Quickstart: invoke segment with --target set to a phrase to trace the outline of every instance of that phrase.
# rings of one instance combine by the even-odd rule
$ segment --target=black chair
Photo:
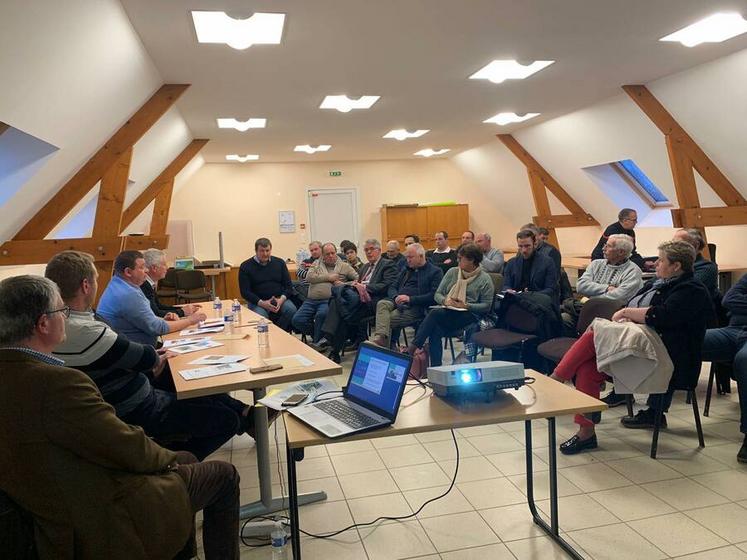
[[[484,330],[473,335],[472,341],[476,344],[485,348],[490,348],[493,352],[517,349],[519,353],[518,361],[523,362],[525,348],[527,343],[538,340],[536,333],[539,327],[539,319],[517,304],[513,304],[507,309],[505,317],[506,328],[496,328]]]
[[[176,279],[177,301],[188,303],[191,302],[210,301],[213,297],[211,293],[206,287],[206,279],[204,273],[199,270],[178,270],[176,274]]]
[[[158,298],[176,298],[177,294],[176,283],[176,269],[170,267],[167,271],[165,277],[158,282],[157,291]]]
[[[700,448],[705,448],[705,443],[696,395],[694,386],[693,388],[688,388],[674,389],[677,390],[683,390],[687,391],[687,399],[692,406],[699,443]],[[650,455],[651,458],[655,459],[656,457],[658,445],[658,439],[661,425],[661,421],[663,414],[663,410],[660,408],[655,420]],[[630,398],[628,398],[628,402],[630,403]]]

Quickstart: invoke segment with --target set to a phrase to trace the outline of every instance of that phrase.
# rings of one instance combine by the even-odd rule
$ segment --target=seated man
[[[404,240],[405,248],[414,243],[420,243],[420,237],[416,234],[409,234],[405,236]]]
[[[536,247],[535,235],[533,231],[525,229],[517,233],[517,246],[519,255],[509,260],[504,269],[504,282],[503,289],[512,292],[519,292],[526,291],[542,293],[550,297],[554,302],[558,300],[558,269],[550,258],[537,252]]]
[[[340,359],[340,354],[348,334],[348,329],[357,329],[359,321],[368,315],[374,315],[378,301],[385,297],[393,295],[394,291],[393,285],[397,276],[397,270],[394,264],[382,256],[381,245],[377,239],[369,239],[365,242],[364,249],[368,262],[362,266],[359,272],[359,281],[353,283],[350,288],[356,290],[358,299],[356,304],[351,303],[347,309],[342,308],[340,298],[333,297],[330,301],[328,313],[322,328],[323,337],[316,343],[311,343],[312,348],[320,352],[330,349],[329,358],[339,363]]]
[[[318,342],[322,336],[321,331],[328,309],[328,302],[331,296],[332,286],[338,286],[345,283],[358,280],[358,273],[346,262],[339,258],[335,245],[327,242],[322,248],[322,256],[309,271],[307,277],[309,284],[309,290],[307,298],[295,314],[292,320],[292,324],[295,330],[302,333],[313,331],[313,342]]]
[[[286,264],[282,259],[272,256],[272,246],[270,240],[266,238],[260,238],[255,241],[255,256],[243,262],[240,266],[238,277],[241,296],[247,301],[249,309],[271,320],[281,328],[290,332],[292,319],[297,310],[293,302],[288,299],[292,294],[292,284]]]
[[[603,249],[605,259],[592,260],[577,283],[577,292],[580,296],[591,297],[600,297],[628,301],[640,290],[643,285],[641,269],[629,259],[633,249],[633,239],[624,234],[612,234],[608,238]]]
[[[733,375],[737,381],[740,407],[740,430],[745,436],[743,443],[737,455],[737,460],[742,463],[747,463],[747,275],[745,275],[726,293],[722,301],[722,306],[729,312],[729,326],[721,328],[708,329],[705,335],[702,351],[702,357],[704,361],[718,362],[731,362],[733,366]]]
[[[539,238],[544,242],[548,242],[549,238],[549,233],[550,233],[548,229],[544,227],[538,227],[539,234]]]
[[[379,346],[390,347],[392,330],[411,325],[419,321],[425,316],[429,306],[435,303],[434,296],[443,276],[441,270],[425,259],[425,250],[418,242],[408,246],[405,251],[405,257],[407,264],[400,272],[394,285],[395,296],[379,300],[376,307],[376,321],[373,342]]]
[[[353,242],[348,242],[344,249],[341,247],[345,261],[357,272],[360,273],[360,270],[363,265],[362,261],[358,258],[357,253],[357,247]]]
[[[630,259],[632,261],[643,270],[647,268],[644,263],[643,257],[637,253],[635,245],[635,233],[634,229],[637,223],[637,213],[634,209],[628,208],[623,208],[618,214],[618,222],[608,225],[591,254],[592,260],[600,259],[604,258],[603,249],[607,239],[610,235],[617,234],[624,234],[630,236],[633,240],[633,248]]]
[[[450,248],[448,242],[448,235],[446,231],[440,231],[435,233],[434,239],[436,245],[436,249],[427,251],[426,256],[428,260],[441,269],[444,274],[451,268],[457,266],[457,255],[455,250]]]
[[[193,463],[194,458],[163,449],[144,434],[142,429],[123,423],[101,397],[94,383],[84,373],[64,367],[50,352],[65,339],[65,316],[68,312],[53,281],[37,276],[16,276],[0,282],[0,424],[0,490],[34,517],[36,546],[39,558],[136,559],[186,557],[195,512],[204,508],[203,538],[206,559],[238,559],[239,477],[233,465],[223,462]]]
[[[401,270],[405,265],[405,258],[400,252],[400,243],[396,240],[391,240],[387,243],[386,258],[387,258],[394,263],[398,270]]]
[[[53,352],[66,366],[75,368],[87,374],[96,384],[104,399],[113,406],[118,417],[129,424],[141,426],[147,435],[163,442],[166,447],[189,451],[202,461],[235,435],[245,433],[253,434],[252,407],[225,394],[177,400],[174,392],[154,388],[150,383],[170,374],[164,370],[166,355],[148,345],[142,345],[114,332],[105,324],[96,319],[91,309],[97,292],[97,273],[91,255],[75,251],[64,251],[54,256],[47,265],[45,275],[57,284],[65,305],[69,307],[70,312],[65,322],[66,340],[55,347]]]
[[[155,315],[148,300],[140,288],[147,275],[144,257],[140,251],[124,251],[115,258],[113,275],[99,301],[97,312],[116,332],[125,336],[130,340],[155,347],[159,336],[185,329],[206,319],[205,313],[198,311],[186,317],[171,321],[165,320]]]
[[[486,272],[495,273],[502,273],[504,265],[504,257],[503,252],[499,249],[493,248],[490,234],[486,233],[478,233],[476,239],[476,244],[483,254],[483,258],[481,262],[481,266]]]
[[[557,248],[543,239],[545,239],[540,233],[540,228],[531,222],[522,226],[521,230],[531,230],[535,235],[535,251],[539,254],[549,257],[555,265],[560,275],[561,267],[562,269],[561,263],[562,259],[561,254]]]
[[[694,264],[694,277],[704,285],[708,291],[713,301],[717,300],[719,296],[718,287],[718,268],[715,262],[708,260],[703,257],[702,252],[706,245],[703,236],[699,230],[692,228],[684,228],[675,232],[673,239],[683,241],[693,246],[696,251],[696,258]]]
[[[461,244],[470,243],[475,243],[475,234],[472,230],[467,230],[462,233],[461,238]]]
[[[166,261],[165,253],[159,249],[151,248],[143,252],[143,256],[146,264],[146,276],[145,280],[140,287],[143,292],[150,303],[151,308],[156,316],[169,320],[177,320],[181,317],[191,315],[202,308],[197,304],[189,304],[181,306],[170,306],[160,303],[157,293],[157,283],[164,278],[168,269]]]
[[[313,241],[308,245],[310,256],[298,264],[296,275],[298,280],[307,284],[306,279],[309,270],[314,263],[321,257],[322,251],[322,244],[318,241]]]

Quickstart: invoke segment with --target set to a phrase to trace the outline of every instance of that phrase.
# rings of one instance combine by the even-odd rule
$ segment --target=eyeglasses
[[[62,313],[65,318],[69,318],[71,310],[72,309],[68,306],[62,308],[48,311],[44,314],[49,315],[56,313]]]

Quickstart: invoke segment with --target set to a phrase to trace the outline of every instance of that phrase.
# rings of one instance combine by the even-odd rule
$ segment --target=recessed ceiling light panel
[[[554,63],[554,61],[535,61],[527,65],[523,65],[515,60],[494,60],[468,78],[473,79],[483,79],[491,81],[492,83],[499,84],[508,79],[524,79]]]
[[[317,152],[324,152],[328,151],[331,147],[331,145],[319,145],[315,147],[308,145],[297,145],[294,149],[295,152],[304,152],[308,154],[313,154]]]
[[[428,129],[421,129],[410,132],[405,129],[395,129],[390,131],[382,137],[384,138],[395,139],[401,141],[411,138],[416,138],[422,136],[428,132]]]
[[[191,11],[198,42],[224,44],[238,50],[243,50],[255,44],[280,44],[284,24],[285,14],[269,13],[255,13],[247,19],[235,19],[220,11]]]
[[[687,47],[693,47],[705,42],[721,42],[747,32],[747,21],[738,13],[731,12],[727,13],[717,13],[705,18],[660,39],[660,41],[671,42],[679,42]]]
[[[320,106],[321,109],[335,109],[341,112],[347,113],[354,109],[368,109],[381,97],[366,95],[362,96],[357,99],[350,98],[345,95],[329,95],[325,97]]]
[[[522,116],[520,116],[515,113],[503,112],[483,121],[485,123],[492,123],[503,126],[508,124],[522,122],[538,116],[541,113],[527,113]]]
[[[266,124],[266,118],[250,118],[245,121],[241,121],[234,118],[218,118],[217,123],[219,128],[232,128],[241,132],[245,132],[250,129],[265,128]]]
[[[430,157],[442,155],[450,151],[450,149],[444,148],[438,150],[434,150],[430,148],[426,148],[414,153],[414,155],[424,157]]]
[[[243,156],[236,154],[226,155],[226,160],[230,161],[234,161],[242,163],[249,161],[254,161],[259,160],[259,155],[255,154],[247,154]]]

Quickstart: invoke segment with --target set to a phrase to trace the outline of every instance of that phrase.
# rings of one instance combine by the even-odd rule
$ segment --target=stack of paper
[[[180,371],[180,375],[186,380],[192,380],[205,378],[220,375],[245,371],[247,368],[241,364],[233,363],[231,364],[225,364],[215,365],[192,369]]]

